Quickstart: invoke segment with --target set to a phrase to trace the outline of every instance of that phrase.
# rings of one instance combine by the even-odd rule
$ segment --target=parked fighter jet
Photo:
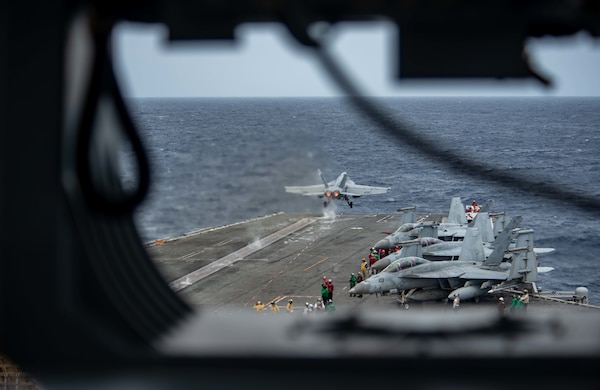
[[[401,219],[399,227],[393,233],[387,233],[386,237],[375,244],[373,248],[378,250],[381,249],[391,249],[400,243],[403,242],[412,240],[418,237],[421,232],[423,226],[422,221],[416,221],[416,206],[397,209],[397,211],[401,212]]]
[[[409,257],[422,257],[421,254],[422,253],[421,246],[422,244],[420,239],[413,239],[415,240],[406,241],[402,242],[402,248],[398,252],[394,252],[378,260],[370,266],[371,273],[378,273],[383,270],[393,262],[402,258]]]
[[[489,257],[485,258],[480,234],[477,228],[468,228],[460,259],[456,261],[430,261],[417,256],[403,258],[395,261],[379,273],[358,284],[349,291],[352,294],[368,294],[392,291],[419,290],[412,298],[418,300],[439,299],[440,295],[451,297],[459,293],[462,300],[471,299],[482,295],[502,284],[513,284],[517,282],[536,282],[538,272],[537,261],[530,245],[512,249],[513,255],[512,262],[503,262],[504,255],[509,243],[497,246]],[[540,270],[546,272],[552,270],[549,266]],[[533,230],[527,230],[526,234],[533,234]],[[532,244],[532,239],[524,240]]]
[[[428,260],[455,260],[459,258],[463,241],[443,241],[432,245],[423,246],[422,257]],[[522,219],[521,215],[510,219],[503,230],[493,230],[498,232],[497,236],[492,242],[493,237],[489,231],[482,236],[484,251],[486,257],[490,256],[494,249],[498,244],[498,242],[504,242],[503,236],[509,233],[513,229],[518,228]],[[553,253],[556,249],[552,248],[533,247],[533,251],[536,256]],[[479,220],[475,227],[479,227],[484,226],[488,227],[488,222],[483,222],[488,213],[483,214],[479,213],[475,218]],[[510,244],[509,248],[520,247],[519,242]],[[505,255],[505,258],[510,258],[510,255]]]
[[[387,193],[391,187],[377,187],[357,184],[351,180],[346,172],[341,173],[335,181],[327,182],[319,169],[318,173],[322,180],[323,184],[319,184],[306,186],[285,186],[285,191],[291,193],[300,194],[306,196],[316,196],[319,198],[325,198],[324,207],[327,207],[332,199],[336,199],[345,200],[352,209],[353,203],[349,197],[355,198],[366,195]]]
[[[464,206],[459,196],[452,198],[448,219],[448,222],[439,224],[437,237],[446,241],[459,241],[464,239],[467,227],[476,226],[477,222],[482,223],[481,218],[476,218],[478,214],[486,213],[486,218],[490,216],[487,214],[494,200],[488,200],[479,210],[469,222],[467,219]],[[489,224],[489,229],[481,223],[478,227],[486,230],[480,230],[484,241],[493,241],[493,228],[490,221],[484,222]]]
[[[376,273],[381,271],[394,261],[404,257],[415,256],[420,257],[424,257],[422,254],[426,247],[444,243],[446,242],[433,237],[422,237],[408,241],[404,241],[400,243],[401,249],[397,252],[391,253],[377,261],[371,266],[371,270]]]
[[[465,241],[442,241],[442,242],[424,247],[422,253],[422,257],[429,260],[457,260],[461,253],[461,248]],[[484,253],[486,257],[490,256],[494,249],[499,245],[505,245],[510,243],[511,231],[519,226],[522,220],[522,216],[516,216],[509,221],[502,231],[498,231],[498,236],[494,239],[492,230],[482,234]],[[476,227],[485,229],[491,228],[488,212],[481,212],[474,216]]]
[[[472,222],[467,223],[465,212],[465,208],[461,201],[460,197],[453,197],[451,201],[447,222],[441,223],[433,230],[423,231],[424,224],[419,222],[402,224],[397,230],[377,242],[374,246],[375,249],[391,249],[402,242],[414,239],[418,237],[425,237],[430,235],[447,241],[463,240],[467,226],[476,226],[477,220],[480,220],[478,227],[487,241],[493,241],[493,228],[490,221],[481,221],[481,218],[474,218]],[[492,202],[491,200],[483,206],[478,214],[486,214]],[[489,227],[483,225],[487,223]]]

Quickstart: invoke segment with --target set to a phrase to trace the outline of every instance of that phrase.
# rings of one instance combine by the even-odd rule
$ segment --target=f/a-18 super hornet
[[[430,221],[426,222],[419,221],[411,223],[402,223],[397,230],[377,242],[373,247],[376,249],[391,249],[398,245],[402,242],[411,240],[420,237],[432,237],[441,239],[447,241],[462,240],[465,234],[466,228],[470,226],[478,227],[485,241],[493,241],[493,228],[487,213],[492,201],[488,201],[481,209],[480,213],[485,215],[486,220],[482,221],[483,218],[475,218],[468,223],[464,212],[465,208],[460,197],[453,197],[451,203],[447,219],[447,221],[439,224],[434,224]],[[405,213],[411,213],[411,208],[400,209],[404,221]]]
[[[527,234],[530,238],[516,241],[525,243],[526,246],[511,249],[511,262],[504,261],[504,256],[513,235],[502,244],[497,246],[489,257],[485,257],[480,234],[477,228],[468,228],[459,261],[430,261],[418,256],[404,257],[393,262],[381,272],[372,276],[349,290],[351,294],[368,294],[410,290],[410,300],[437,300],[445,297],[452,298],[459,293],[461,299],[472,299],[485,294],[492,289],[496,290],[515,285],[519,282],[536,282],[538,273],[552,271],[551,267],[538,268],[532,245],[533,230],[522,230],[520,234]],[[519,230],[512,230],[513,234],[517,234]]]
[[[490,256],[495,248],[499,245],[505,245],[510,238],[513,229],[518,228],[522,220],[522,216],[513,217],[499,233],[497,237],[494,237],[490,220],[487,212],[480,212],[475,217],[475,225],[480,231],[483,244],[484,253],[486,257]],[[421,257],[430,260],[455,260],[459,259],[464,241],[442,241],[423,248]]]
[[[291,193],[300,194],[306,196],[315,196],[319,198],[325,198],[324,203],[324,207],[328,206],[332,199],[345,200],[352,209],[353,203],[350,198],[356,198],[365,195],[380,194],[387,193],[391,187],[379,187],[364,185],[360,185],[351,180],[346,172],[341,173],[335,181],[326,182],[322,172],[318,169],[318,173],[323,183],[314,185],[302,186],[285,186],[285,191]]]
[[[430,260],[455,260],[459,259],[464,241],[445,241],[441,240],[439,243],[435,243],[431,245],[423,246],[421,257]],[[490,230],[482,234],[484,252],[486,257],[490,256],[493,251],[500,242],[504,242],[504,236],[509,235],[511,230],[518,228],[522,220],[522,216],[517,216],[507,220],[509,222],[504,226],[503,230],[498,230],[498,234],[495,238]],[[481,227],[489,228],[488,212],[476,214],[478,220],[475,226],[479,228],[482,233]],[[533,247],[533,251],[536,256],[553,253],[556,249],[550,248]],[[509,248],[522,246],[517,243],[512,243]],[[505,258],[510,256],[505,254]]]
[[[462,251],[462,247],[465,241],[445,241],[429,237],[423,237],[410,241],[401,242],[402,250],[396,252],[384,257],[373,264],[371,268],[377,273],[383,270],[394,261],[403,257],[416,256],[424,258],[432,261],[459,260]],[[509,245],[514,235],[513,230],[517,228],[522,220],[522,216],[518,216],[511,219],[504,228],[494,240],[490,242],[483,241],[482,237],[483,252],[485,257],[489,257],[496,247]],[[487,218],[487,211],[476,216],[480,221],[486,223],[490,221]],[[410,244],[411,252],[403,252],[405,246]],[[421,243],[417,247],[414,243]],[[481,237],[481,228],[479,231]],[[478,261],[483,259],[474,259]]]

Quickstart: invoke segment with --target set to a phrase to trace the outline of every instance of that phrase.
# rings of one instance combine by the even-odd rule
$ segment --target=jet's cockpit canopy
[[[405,257],[397,260],[393,262],[385,268],[382,272],[386,272],[391,273],[396,272],[412,267],[429,262],[428,260],[418,257]]]

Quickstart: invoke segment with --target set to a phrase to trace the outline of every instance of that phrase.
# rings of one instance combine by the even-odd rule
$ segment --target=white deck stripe
[[[316,218],[303,218],[297,222],[286,227],[268,236],[246,246],[222,258],[217,260],[206,266],[198,269],[173,281],[169,285],[174,291],[178,291],[193,284],[206,277],[218,271],[223,268],[243,259],[247,256],[297,231],[314,222]]]

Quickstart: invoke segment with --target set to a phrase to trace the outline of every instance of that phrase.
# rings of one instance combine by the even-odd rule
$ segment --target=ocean
[[[596,208],[574,207],[568,194],[551,199],[545,186],[600,200],[600,98],[527,97],[519,98],[478,97],[378,98],[374,101],[392,120],[410,124],[421,136],[442,149],[441,158],[434,158],[419,151],[418,145],[406,144],[401,137],[391,136],[342,98],[141,98],[128,100],[133,119],[138,126],[149,156],[152,172],[151,193],[137,211],[135,218],[143,241],[179,236],[201,228],[224,225],[277,212],[300,213],[319,213],[323,211],[322,200],[285,193],[285,185],[319,184],[318,168],[329,182],[345,170],[357,184],[392,187],[387,194],[356,198],[352,209],[340,201],[335,207],[337,213],[396,213],[398,208],[416,205],[418,213],[447,213],[452,196],[460,196],[466,205],[474,199],[481,204],[493,199],[492,211],[523,216],[522,227],[534,229],[536,246],[556,248],[556,252],[539,258],[541,265],[555,267],[554,271],[539,276],[539,284],[546,290],[572,290],[583,285],[590,290],[590,303],[600,304],[600,210]],[[444,150],[469,158],[469,169],[453,170],[446,164]],[[488,179],[492,172],[515,174],[532,182],[524,186],[505,180],[499,183]]]

